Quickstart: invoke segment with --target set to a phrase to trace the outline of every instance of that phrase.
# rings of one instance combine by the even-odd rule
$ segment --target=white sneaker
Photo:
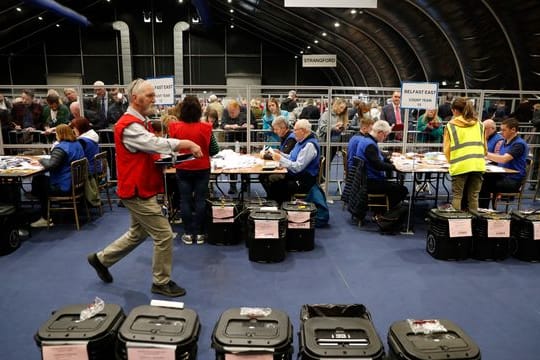
[[[189,245],[193,244],[193,240],[192,235],[184,234],[183,234],[181,238],[184,243],[188,245]]]
[[[49,222],[45,219],[42,216],[40,219],[30,224],[31,227],[35,228],[51,226],[55,226],[54,225],[51,220]]]
[[[200,245],[205,243],[206,235],[202,234],[200,234],[196,236],[196,243]]]

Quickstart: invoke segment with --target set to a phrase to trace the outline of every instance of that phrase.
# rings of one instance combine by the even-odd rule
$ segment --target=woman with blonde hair
[[[33,176],[32,185],[32,194],[39,198],[41,207],[41,218],[31,224],[31,227],[45,227],[53,225],[50,219],[46,219],[47,215],[47,200],[49,195],[68,195],[71,191],[71,162],[85,158],[83,149],[71,127],[66,124],[61,124],[56,127],[56,137],[58,142],[51,151],[50,158],[39,159],[40,164],[50,173],[50,176],[42,175]]]
[[[265,108],[265,113],[262,119],[263,121],[263,130],[268,130],[265,133],[265,137],[267,142],[280,142],[279,136],[275,134],[272,130],[272,123],[278,116],[282,116],[288,118],[289,113],[285,110],[281,110],[278,101],[272,97],[267,100]]]

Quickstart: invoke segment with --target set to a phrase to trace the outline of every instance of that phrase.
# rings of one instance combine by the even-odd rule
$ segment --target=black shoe
[[[125,206],[121,200],[119,200],[118,204],[118,208],[119,207],[125,208]]]
[[[174,297],[178,297],[182,296],[186,294],[186,290],[176,284],[174,281],[170,280],[167,284],[161,285],[159,285],[153,284],[151,290],[152,293],[160,294],[165,296]]]
[[[107,283],[111,283],[113,282],[113,278],[108,269],[108,268],[103,265],[99,260],[96,253],[93,253],[88,255],[87,260],[88,258],[88,263],[94,268],[98,276],[103,282]]]
[[[237,188],[235,187],[230,187],[228,193],[228,194],[232,195],[237,193]]]

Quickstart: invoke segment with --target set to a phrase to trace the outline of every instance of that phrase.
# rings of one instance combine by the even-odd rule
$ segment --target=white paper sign
[[[540,240],[540,222],[533,222],[534,234],[534,240]]]
[[[279,238],[279,227],[278,229],[279,222],[274,220],[254,220],[255,230],[254,239],[275,239]]]
[[[407,82],[403,82],[401,90],[401,108],[422,109],[437,109],[438,107],[437,103],[438,83],[427,83]]]
[[[128,347],[127,351],[129,360],[176,360],[175,349],[169,348],[142,348]]]
[[[43,360],[89,360],[87,352],[86,344],[76,344],[74,345],[47,345],[42,347],[42,354]]]
[[[465,237],[472,236],[472,232],[471,219],[448,219],[449,227],[449,238],[458,237]]]
[[[155,91],[155,105],[175,105],[174,92],[174,77],[162,77],[160,78],[148,78],[147,81],[153,84]]]
[[[510,237],[510,220],[489,220],[489,218],[487,222],[488,228],[487,226],[488,234],[488,238],[506,238]]]
[[[234,207],[228,206],[224,207],[220,206],[213,206],[212,209],[213,223],[230,223],[234,222]]]
[[[316,55],[302,55],[302,67],[337,67],[337,58],[335,54],[318,54]]]
[[[226,353],[225,356],[225,360],[273,360],[273,355],[271,354],[232,354]]]
[[[310,214],[309,212],[301,211],[289,211],[287,212],[288,224],[288,228],[295,229],[309,229],[310,227]]]

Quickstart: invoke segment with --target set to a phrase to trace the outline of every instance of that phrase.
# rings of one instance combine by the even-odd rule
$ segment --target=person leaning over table
[[[78,140],[83,148],[85,155],[88,161],[88,174],[93,175],[95,171],[95,156],[99,151],[99,136],[91,127],[89,120],[83,117],[76,117],[71,121],[69,125],[73,130]]]
[[[320,170],[320,146],[317,138],[311,129],[311,123],[306,119],[299,119],[294,126],[294,132],[297,142],[289,155],[275,150],[271,150],[273,160],[278,161],[280,166],[288,170],[286,176],[282,179],[272,183],[267,192],[267,198],[276,201],[281,204],[282,202],[290,200],[292,196],[297,193],[308,193],[312,187],[316,184],[318,174]]]
[[[476,118],[472,102],[462,97],[457,97],[451,105],[452,109],[453,117],[445,127],[443,143],[443,150],[449,165],[449,173],[452,179],[452,206],[456,209],[464,209],[467,207],[471,210],[477,210],[479,203],[478,198],[483,179],[482,175],[486,169],[484,157],[486,153],[486,147],[483,126],[480,121]],[[465,196],[466,204],[461,201]]]
[[[504,139],[501,134],[497,132],[496,122],[491,119],[487,119],[483,121],[485,137],[487,145],[487,152],[498,153],[504,141]]]
[[[157,193],[163,193],[163,175],[161,169],[154,164],[160,155],[188,149],[197,159],[203,156],[200,146],[189,140],[169,139],[155,136],[149,128],[148,116],[154,113],[155,91],[151,83],[142,79],[137,79],[130,84],[127,90],[127,94],[130,104],[126,112],[117,122],[114,129],[118,177],[117,194],[130,213],[131,221],[130,228],[122,235],[99,252],[89,254],[87,258],[101,280],[106,283],[111,283],[113,278],[108,269],[136,248],[149,236],[153,238],[153,284],[150,292],[172,297],[182,296],[187,292],[171,280],[174,235],[167,219],[162,213],[156,198]]]
[[[384,157],[377,143],[384,141],[387,136],[391,132],[391,128],[387,121],[383,120],[378,120],[373,125],[369,134],[361,138],[356,148],[355,156],[360,157],[364,162],[365,169],[367,176],[367,192],[370,194],[387,194],[391,209],[398,205],[406,198],[408,191],[406,187],[396,182],[390,182],[387,178],[387,172],[394,171],[395,167],[389,160]]]
[[[522,182],[526,175],[527,158],[529,151],[527,143],[519,136],[518,131],[519,123],[517,119],[513,118],[508,118],[502,121],[501,131],[504,141],[498,153],[494,153],[488,152],[485,159],[498,163],[499,166],[517,171],[517,173],[493,174],[486,174],[480,192],[480,206],[485,209],[490,205],[491,195],[501,192],[508,192],[506,193],[518,192]]]
[[[203,244],[207,236],[205,227],[206,203],[208,196],[208,188],[210,176],[210,157],[219,152],[219,146],[212,132],[212,127],[210,123],[201,121],[202,109],[197,96],[187,95],[183,101],[180,111],[180,118],[178,122],[171,123],[169,129],[169,136],[173,138],[190,140],[200,146],[203,154],[201,158],[175,165],[177,182],[180,196],[180,207],[184,229],[184,233],[181,238],[184,243],[190,245],[195,241],[199,244]]]
[[[354,156],[355,156],[357,147],[362,138],[369,135],[373,126],[374,122],[369,113],[361,118],[359,122],[359,133],[354,135],[349,141],[347,149],[347,170],[352,169]]]
[[[56,127],[56,135],[57,143],[51,151],[50,158],[38,159],[42,166],[49,172],[50,177],[42,174],[34,176],[32,180],[32,194],[39,198],[41,209],[41,218],[31,224],[31,227],[42,227],[53,226],[51,219],[47,219],[47,204],[49,195],[69,195],[71,191],[71,162],[84,158],[84,152],[82,146],[77,140],[76,136],[72,129],[66,124],[61,124]]]
[[[288,119],[283,116],[278,116],[273,120],[271,125],[274,133],[280,138],[280,144],[279,151],[285,154],[290,154],[297,142],[294,132],[290,129]],[[284,178],[285,174],[261,174],[259,177],[259,181],[267,193],[270,191],[271,184]],[[272,160],[272,153],[263,149],[261,152],[261,158],[268,160]]]

